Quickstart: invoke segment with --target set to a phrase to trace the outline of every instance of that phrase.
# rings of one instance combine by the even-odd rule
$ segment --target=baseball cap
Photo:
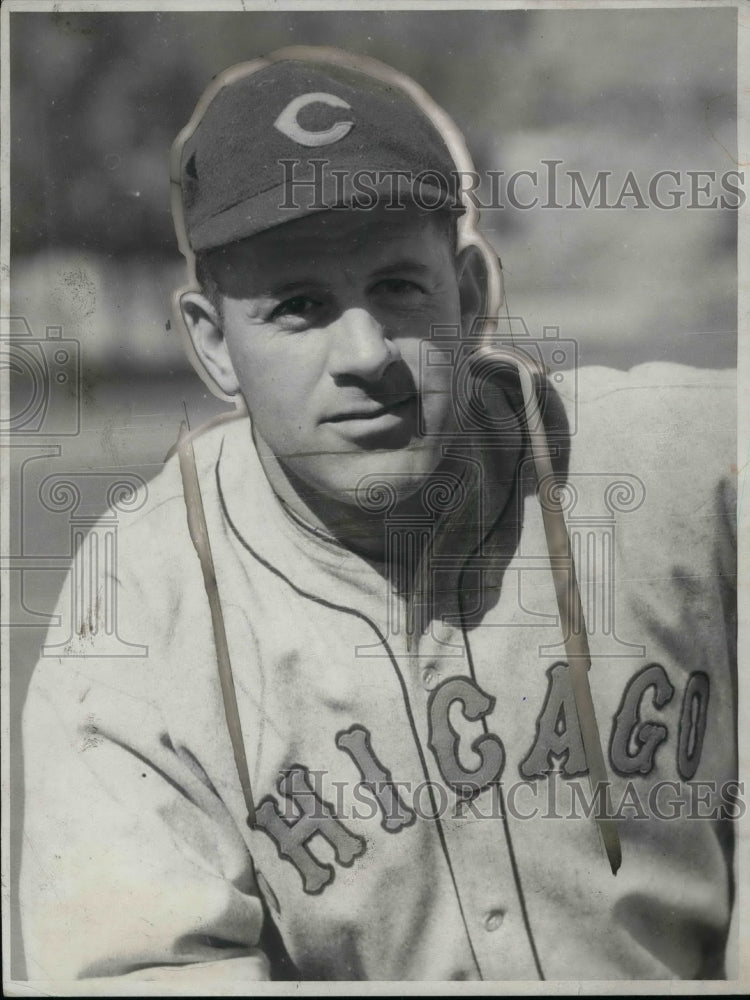
[[[182,225],[190,248],[194,253],[228,244],[314,212],[342,207],[367,209],[386,199],[390,208],[403,208],[409,200],[426,210],[443,209],[463,214],[457,163],[430,108],[437,108],[415,83],[372,60],[359,60],[335,50],[299,48],[231,68],[221,75],[199,103],[189,125],[181,132],[173,148],[172,181],[177,189],[173,198],[176,226]]]

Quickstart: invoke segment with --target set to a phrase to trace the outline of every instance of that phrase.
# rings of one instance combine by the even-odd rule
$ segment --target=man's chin
[[[311,488],[332,500],[359,508],[364,512],[385,514],[399,504],[414,496],[428,483],[440,460],[440,455],[432,448],[417,445],[407,448],[363,452],[353,451],[331,457],[331,468],[324,473],[319,468],[313,472],[295,463],[294,475],[310,484]]]

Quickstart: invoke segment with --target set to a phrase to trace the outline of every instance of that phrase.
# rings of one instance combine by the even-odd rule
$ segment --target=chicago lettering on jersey
[[[612,768],[619,774],[628,775],[639,772],[646,775],[652,771],[656,752],[659,746],[668,736],[667,728],[663,724],[653,721],[640,722],[646,691],[652,688],[652,705],[657,709],[662,709],[673,697],[674,689],[661,665],[655,663],[649,665],[633,677],[626,689],[615,719],[610,745],[610,759]],[[639,748],[632,753],[630,747],[634,742]]]
[[[366,728],[360,725],[353,725],[347,730],[336,735],[335,742],[337,747],[346,751],[351,757],[358,769],[362,782],[374,796],[380,808],[383,828],[390,833],[395,833],[416,821],[416,814],[403,803],[393,783],[390,772],[385,769],[373,752],[370,733]]]
[[[275,800],[269,796],[262,801],[256,811],[256,826],[264,831],[274,840],[280,857],[291,862],[297,869],[302,879],[304,891],[310,894],[319,894],[334,877],[333,867],[318,860],[308,846],[310,840],[316,836],[324,838],[333,848],[337,862],[347,868],[366,850],[366,840],[353,834],[336,817],[331,806],[319,797],[310,780],[308,768],[296,764],[282,775],[277,787],[282,796],[291,799],[301,816],[289,822],[283,818]]]
[[[434,754],[441,775],[446,784],[461,798],[471,798],[500,778],[504,767],[505,752],[499,736],[487,733],[472,740],[471,749],[480,756],[482,762],[476,771],[468,771],[460,763],[458,752],[460,737],[451,724],[449,717],[450,707],[457,702],[461,704],[464,716],[470,721],[483,720],[494,709],[495,699],[487,695],[468,677],[455,677],[445,680],[432,694],[428,703],[429,733],[428,745]]]
[[[432,692],[428,704],[428,745],[445,785],[452,789],[459,802],[466,802],[501,781],[506,755],[501,736],[489,731],[486,721],[496,702],[469,677],[457,676],[445,680]],[[319,860],[314,851],[316,838],[322,838],[332,847],[337,864],[348,867],[366,851],[366,840],[352,832],[312,784],[308,768],[297,763],[285,771],[278,781],[278,792],[298,812],[296,818],[286,820],[273,796],[267,796],[257,808],[255,826],[271,838],[280,857],[292,863],[299,873],[305,893],[320,894],[334,879],[334,867]],[[670,734],[661,712],[674,699],[675,689],[662,665],[652,662],[630,678],[613,719],[608,753],[612,770],[620,776],[650,775]],[[547,670],[547,690],[538,715],[533,742],[518,766],[522,778],[533,781],[557,770],[567,778],[588,772],[567,663],[560,661]],[[394,835],[415,822],[417,816],[398,793],[404,782],[396,782],[375,746],[371,732],[357,722],[334,736],[335,747],[350,757],[359,775],[359,784],[370,792],[380,814],[382,829]],[[707,726],[710,683],[705,671],[690,673],[683,693],[675,750],[676,769],[685,782],[693,778],[698,768]],[[461,737],[450,721],[450,709],[458,703],[466,721],[477,724],[478,732],[469,745],[481,762],[475,770],[467,770],[459,756]]]

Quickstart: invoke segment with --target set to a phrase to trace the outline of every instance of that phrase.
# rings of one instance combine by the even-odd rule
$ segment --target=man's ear
[[[461,312],[462,336],[468,336],[477,320],[485,315],[488,297],[486,264],[479,248],[470,244],[457,254],[455,264],[456,273],[458,282]]]
[[[239,390],[239,383],[229,353],[219,313],[207,297],[197,292],[186,292],[180,298],[180,308],[184,323],[191,340],[195,353],[207,373],[226,396],[236,395]]]

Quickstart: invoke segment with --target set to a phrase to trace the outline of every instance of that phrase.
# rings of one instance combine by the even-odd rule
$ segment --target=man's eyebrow
[[[318,279],[308,278],[301,278],[278,285],[272,285],[265,289],[264,294],[270,297],[278,297],[296,291],[300,292],[307,291],[314,289],[322,289],[328,287]]]
[[[372,277],[377,277],[389,274],[395,272],[401,272],[405,270],[413,272],[422,273],[428,272],[431,269],[426,265],[418,261],[411,259],[403,259],[384,266],[372,272]]]
[[[314,289],[324,291],[328,288],[327,284],[319,278],[310,277],[297,278],[279,285],[272,284],[264,289],[261,294],[273,298],[283,296],[295,292],[300,292],[310,291]],[[371,279],[385,276],[406,271],[413,273],[425,273],[430,270],[429,266],[414,259],[404,258],[377,269],[371,273]]]

